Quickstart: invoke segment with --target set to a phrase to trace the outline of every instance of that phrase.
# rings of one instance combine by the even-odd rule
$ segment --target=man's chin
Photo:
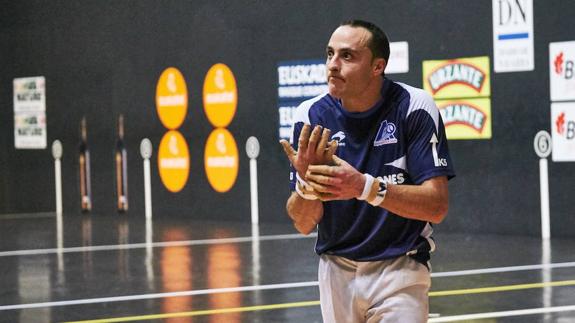
[[[340,99],[341,97],[341,91],[331,86],[328,87],[329,94],[333,97],[337,99]]]

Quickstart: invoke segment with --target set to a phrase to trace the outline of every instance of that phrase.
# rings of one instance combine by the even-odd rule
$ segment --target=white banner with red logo
[[[552,152],[552,160],[558,162],[575,161],[575,102],[558,102],[551,104],[551,118],[552,140],[553,145]]]
[[[549,44],[550,80],[550,93],[551,101],[564,101],[575,100],[575,41],[567,41],[565,42],[555,42]]]

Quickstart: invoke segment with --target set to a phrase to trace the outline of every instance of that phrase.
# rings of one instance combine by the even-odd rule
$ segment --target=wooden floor
[[[254,228],[248,223],[226,222],[194,222],[184,217],[164,219],[156,215],[152,223],[142,217],[114,215],[107,216],[65,215],[60,223],[53,213],[25,216],[0,216],[0,322],[292,322],[302,323],[321,322],[316,272],[318,259],[313,250],[316,236],[300,236],[287,224],[264,225]],[[546,243],[535,237],[451,234],[442,233],[440,225],[435,236],[438,248],[432,259],[433,266],[430,317],[431,322],[575,322],[575,239],[563,240],[554,239]]]

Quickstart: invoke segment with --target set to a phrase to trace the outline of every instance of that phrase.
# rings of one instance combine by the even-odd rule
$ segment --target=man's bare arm
[[[295,228],[301,233],[306,235],[312,232],[320,221],[323,215],[323,205],[321,200],[307,200],[300,197],[296,192],[292,192],[291,196],[288,199],[286,205],[286,209],[289,216],[292,220]]]
[[[330,133],[329,129],[317,126],[311,131],[311,126],[306,124],[303,127],[298,140],[298,151],[295,151],[288,142],[284,140],[280,141],[286,155],[298,174],[300,178],[304,179],[309,165],[316,164],[327,164],[332,161],[332,157],[337,147],[337,142],[333,141],[329,142]],[[296,229],[301,233],[308,234],[317,226],[323,215],[323,206],[321,200],[309,200],[302,198],[297,192],[292,192],[286,203],[286,209],[289,216],[292,220]]]
[[[435,223],[441,223],[447,214],[448,208],[448,182],[446,176],[432,177],[419,185],[387,185],[387,192],[384,200],[380,206],[394,213],[407,218]]]
[[[419,185],[387,185],[387,191],[384,200],[379,206],[403,217],[413,219],[435,223],[441,222],[447,214],[448,206],[448,185],[446,176],[438,176],[427,180]],[[362,194],[366,180],[364,175],[340,158],[334,156],[335,165],[310,165],[306,174],[306,178],[322,200],[345,200],[357,198]]]

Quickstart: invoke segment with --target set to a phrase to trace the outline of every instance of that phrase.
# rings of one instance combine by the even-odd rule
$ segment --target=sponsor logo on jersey
[[[395,124],[384,120],[381,124],[377,133],[376,137],[374,141],[374,146],[378,146],[397,143],[397,139],[395,136],[396,128]]]
[[[338,146],[345,146],[345,142],[344,141],[346,137],[344,132],[342,131],[338,131],[336,134],[332,135],[331,139],[334,140],[336,140],[338,142]]]
[[[463,125],[475,130],[481,134],[486,123],[487,117],[485,113],[479,108],[470,104],[466,103],[456,103],[454,104],[450,104],[446,106],[441,108],[440,113],[446,127],[452,125],[458,124],[459,125]]]
[[[405,178],[403,173],[399,173],[395,174],[392,174],[384,176],[381,176],[383,179],[385,183],[397,185],[399,184],[403,184],[405,182]]]
[[[437,93],[438,91],[447,86],[453,84],[462,84],[470,87],[480,93],[487,75],[479,68],[471,64],[458,62],[449,61],[444,65],[440,66],[429,75],[428,80],[433,94]]]

